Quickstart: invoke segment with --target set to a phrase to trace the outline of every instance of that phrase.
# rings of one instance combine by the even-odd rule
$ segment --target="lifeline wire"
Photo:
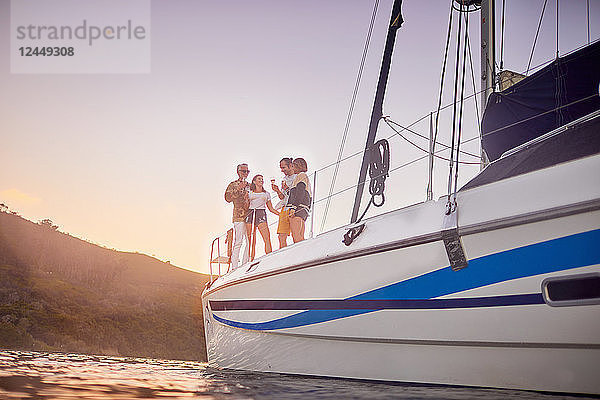
[[[384,117],[384,120],[389,127],[399,136],[413,146],[420,150],[429,154],[429,150],[423,148],[401,134],[401,132],[393,127],[391,124],[397,125],[397,126],[414,134],[424,139],[429,139],[422,135],[417,132],[407,128],[391,120],[388,117]],[[449,161],[448,158],[437,155],[434,152],[433,156],[442,160]],[[461,152],[467,155],[474,157],[479,158],[479,156],[465,151],[461,150]],[[470,164],[475,165],[480,163],[478,162],[465,162],[461,161],[461,163],[466,164]],[[445,149],[450,149],[450,146],[446,145],[441,142],[437,143],[445,147]]]
[[[360,150],[341,159],[340,162],[347,160],[358,155],[360,155],[364,154],[365,150]],[[427,115],[425,115],[408,125],[408,127],[411,127],[417,124],[426,118],[430,116],[429,115],[428,113]],[[315,171],[317,173],[322,171],[339,163],[333,162]],[[396,135],[392,135],[386,138],[388,140],[394,136]]]
[[[594,94],[586,97],[564,105],[524,119],[508,125],[489,132],[482,136],[486,136],[522,123],[556,111],[569,106],[597,97],[598,96]],[[415,163],[428,157],[428,155],[424,155],[406,163],[389,170],[390,173]],[[464,141],[463,144],[471,142],[474,140],[479,139],[479,135],[472,138]],[[353,188],[358,185],[353,186],[343,190],[342,192]],[[466,162],[460,162],[463,164],[471,164]],[[437,152],[445,151],[443,150],[438,150]],[[321,199],[315,202],[325,200]]]
[[[430,138],[411,129],[409,127],[415,124],[412,124],[406,127],[397,122],[390,119],[389,116],[384,117],[384,121],[391,123],[397,126],[403,130],[407,130],[415,135],[428,141],[430,140]],[[461,153],[474,157],[478,158],[480,156],[463,150],[461,150]],[[438,144],[448,149],[451,147],[440,141],[439,141],[435,144]],[[400,137],[401,135],[399,132],[392,128]],[[389,140],[393,135],[387,138]],[[419,149],[423,149],[420,146]],[[427,149],[426,152],[430,152]]]

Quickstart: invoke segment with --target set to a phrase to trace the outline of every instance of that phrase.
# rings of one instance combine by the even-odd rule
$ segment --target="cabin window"
[[[570,306],[581,305],[600,304],[600,273],[590,273],[547,278],[542,283],[542,292],[545,302],[551,306]]]

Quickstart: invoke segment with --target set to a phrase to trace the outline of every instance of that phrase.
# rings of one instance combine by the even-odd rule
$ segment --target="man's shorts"
[[[278,226],[277,231],[278,234],[282,234],[289,235],[290,233],[289,211],[284,208],[283,207],[280,211]]]

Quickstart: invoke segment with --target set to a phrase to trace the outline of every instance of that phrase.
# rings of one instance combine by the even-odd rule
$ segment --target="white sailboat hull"
[[[444,228],[444,201],[420,204],[367,220],[364,231],[348,248],[341,243],[344,227],[273,253],[216,280],[202,295],[209,363],[218,367],[259,371],[426,383],[480,386],[579,393],[600,393],[600,304],[591,300],[550,305],[541,290],[545,278],[600,275],[600,155],[596,155],[460,192],[458,198],[458,230],[469,266],[453,272],[440,233]]]
[[[408,382],[493,387],[562,392],[597,393],[598,360],[600,355],[598,350],[507,347],[497,347],[484,344],[464,345],[454,345],[450,342],[438,345],[409,343],[379,343],[341,340],[331,340],[252,332],[239,333],[222,326],[215,333],[217,338],[228,343],[226,348],[210,346],[211,365],[225,368],[310,375]]]

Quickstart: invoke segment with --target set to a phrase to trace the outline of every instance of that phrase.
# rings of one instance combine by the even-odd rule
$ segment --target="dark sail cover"
[[[572,125],[567,129],[553,136],[527,146],[512,154],[504,157],[489,165],[462,188],[461,191],[498,181],[563,163],[583,158],[600,153],[600,115],[587,120],[582,121]]]
[[[519,82],[502,92],[493,93],[489,98],[482,122],[482,145],[490,161],[498,159],[502,153],[594,111],[600,109],[599,87],[600,83],[600,40],[584,48],[556,60],[546,67]]]

